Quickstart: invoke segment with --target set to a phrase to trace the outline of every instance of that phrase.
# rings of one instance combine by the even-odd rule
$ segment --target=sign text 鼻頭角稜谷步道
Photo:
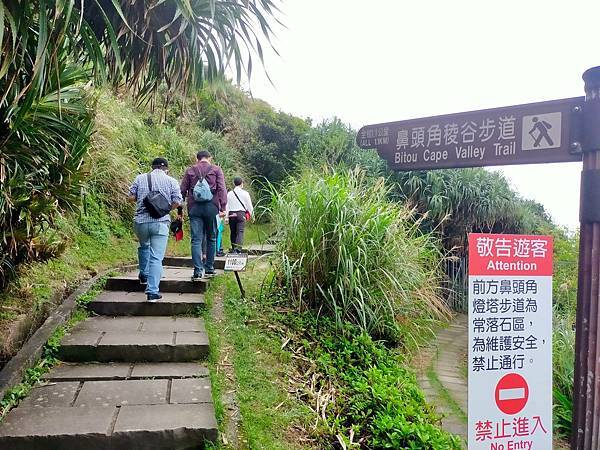
[[[580,111],[584,101],[583,97],[461,113],[365,126],[357,133],[357,144],[362,148],[376,148],[393,170],[415,170],[537,163],[579,161],[582,157],[571,148],[576,111]]]

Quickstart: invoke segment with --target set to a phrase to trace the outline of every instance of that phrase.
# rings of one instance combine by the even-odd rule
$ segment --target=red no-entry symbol
[[[527,403],[529,395],[529,388],[525,379],[521,375],[514,373],[506,375],[499,380],[495,390],[495,398],[496,404],[501,411],[506,414],[517,414],[524,408]]]

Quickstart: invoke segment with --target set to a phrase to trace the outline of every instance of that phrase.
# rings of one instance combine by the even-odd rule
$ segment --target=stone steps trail
[[[145,316],[127,317],[106,317],[101,316],[89,318],[77,324],[63,339],[58,350],[59,358],[64,361],[77,362],[99,361],[104,362],[114,361],[137,362],[145,361],[160,362],[192,361],[204,358],[208,353],[208,338],[202,320],[197,318],[177,317],[178,318]]]
[[[436,352],[431,363],[437,378],[453,401],[466,416],[467,412],[467,397],[468,389],[466,380],[461,372],[461,362],[463,355],[467,352],[468,338],[467,315],[458,315],[448,327],[438,332],[436,338]],[[466,444],[467,436],[467,425],[461,418],[456,416],[453,409],[441,398],[437,388],[432,385],[425,374],[421,374],[418,378],[419,384],[423,390],[427,401],[436,406],[436,410],[443,415],[442,425],[445,430],[460,436]]]
[[[142,292],[118,291],[113,291],[102,293],[93,300],[89,302],[87,306],[89,310],[97,314],[111,316],[170,316],[192,314],[196,312],[198,308],[205,309],[205,300],[203,295],[197,293],[191,294],[169,293],[163,293],[163,298],[158,302],[151,303],[146,301],[146,295]]]
[[[186,449],[199,448],[203,442],[217,440],[217,427],[212,404],[166,404],[144,405],[67,407],[18,407],[5,418],[0,429],[0,443],[2,448],[14,450],[57,450],[162,449]]]
[[[202,320],[195,317],[181,317],[205,306],[203,293],[209,281],[192,282],[189,267],[171,266],[165,268],[160,288],[164,298],[156,303],[147,303],[137,278],[137,271],[108,279],[105,291],[89,303],[89,310],[100,315],[81,321],[61,340],[58,356],[64,361],[43,377],[43,384],[35,387],[27,398],[0,423],[0,449],[45,449],[93,450],[100,449],[184,449],[199,448],[207,441],[216,441],[218,434],[208,369],[197,362],[208,355],[208,337]]]
[[[192,272],[186,268],[169,266],[164,268],[160,286],[161,293],[201,293],[205,292],[208,283],[207,279],[191,282]],[[111,291],[143,292],[146,286],[139,283],[137,270],[114,277],[109,278],[106,283],[105,289]]]
[[[208,368],[195,362],[159,363],[69,363],[63,362],[41,378],[46,382],[81,381],[138,380],[145,379],[182,379],[204,377],[209,376]]]

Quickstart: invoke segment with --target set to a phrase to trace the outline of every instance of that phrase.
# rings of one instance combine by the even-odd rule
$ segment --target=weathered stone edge
[[[12,387],[20,383],[27,369],[33,366],[36,361],[41,357],[43,348],[46,343],[54,331],[69,320],[76,305],[76,299],[81,295],[85,293],[102,277],[115,270],[123,272],[131,270],[137,267],[136,265],[125,265],[114,268],[108,269],[81,283],[78,288],[67,297],[55,311],[51,313],[41,326],[38,329],[27,341],[18,352],[4,367],[0,372],[0,399],[2,399],[8,390]]]

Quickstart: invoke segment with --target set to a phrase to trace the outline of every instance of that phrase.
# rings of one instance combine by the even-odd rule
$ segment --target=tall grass
[[[563,436],[567,437],[571,434],[573,399],[574,368],[575,329],[573,317],[568,317],[555,315],[554,323],[553,344],[553,392],[554,414],[554,426],[556,431]]]
[[[565,230],[557,227],[552,232],[554,239],[554,261],[553,294],[554,313],[553,328],[553,392],[554,414],[554,426],[556,433],[566,438],[570,437],[572,419],[575,348],[575,324],[577,293],[578,258],[579,234],[571,235]]]
[[[402,324],[416,317],[440,318],[449,313],[438,291],[440,274],[439,267],[440,255],[431,236],[420,233],[410,211],[403,206],[386,200],[388,192],[382,179],[371,180],[362,170],[338,171],[324,169],[326,173],[308,170],[284,184],[278,192],[273,192],[271,212],[280,243],[277,249],[276,280],[283,292],[298,310],[311,309],[334,318],[338,328],[343,329],[344,322],[350,322],[373,336],[397,340]]]

